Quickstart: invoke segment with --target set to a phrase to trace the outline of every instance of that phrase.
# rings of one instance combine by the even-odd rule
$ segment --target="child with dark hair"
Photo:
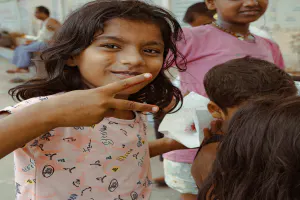
[[[16,131],[23,127],[21,134],[10,136],[20,138],[14,140],[16,144],[5,143],[3,148],[7,153],[18,148],[14,153],[15,157],[15,175],[18,200],[37,199],[44,200],[79,199],[112,199],[149,199],[152,186],[149,148],[147,140],[147,128],[140,113],[132,111],[145,111],[159,114],[174,101],[169,110],[173,110],[183,100],[180,92],[165,75],[165,70],[177,63],[176,58],[167,58],[168,53],[180,55],[176,47],[175,42],[181,39],[182,32],[179,24],[171,14],[163,9],[137,0],[131,0],[125,1],[115,0],[113,1],[94,1],[85,5],[74,12],[67,18],[51,44],[41,55],[42,61],[45,65],[47,73],[45,78],[35,79],[10,90],[10,94],[20,100],[25,100],[15,106],[4,109],[1,113],[12,114],[3,119],[7,125],[6,130]],[[161,144],[161,148],[169,148],[168,144]],[[32,134],[25,139],[25,134]],[[183,65],[179,70],[185,70]]]
[[[219,143],[223,136],[222,132],[226,132],[228,123],[236,111],[242,106],[248,103],[249,101],[271,95],[282,97],[296,96],[297,92],[297,89],[291,76],[270,62],[250,57],[246,57],[229,61],[223,64],[218,65],[213,68],[205,75],[204,82],[205,89],[210,101],[207,108],[214,118],[222,120],[222,123],[213,124],[212,135],[208,136],[208,140],[204,141],[198,152],[192,167],[192,174],[199,188],[202,187],[202,183],[210,173],[212,164],[214,161]]]
[[[200,2],[190,6],[187,10],[184,16],[183,21],[194,27],[202,25],[209,24],[213,21],[214,21],[214,16],[216,13],[217,12],[208,9],[205,3],[206,2]]]
[[[281,52],[278,45],[269,40],[256,35],[251,32],[249,28],[251,23],[259,19],[264,14],[267,9],[269,2],[268,0],[205,0],[208,9],[217,12],[218,16],[217,20],[210,24],[196,27],[186,28],[184,30],[185,39],[178,43],[177,46],[182,54],[186,57],[187,63],[186,71],[179,73],[180,79],[180,88],[183,94],[190,92],[194,92],[203,96],[207,96],[203,83],[204,77],[209,70],[215,66],[233,59],[241,58],[249,56],[268,61],[275,64],[282,69],[285,67]],[[189,200],[195,200],[198,192],[197,187],[193,179],[189,173],[192,164],[197,153],[198,149],[189,149],[187,150],[180,150],[164,154],[164,161],[166,166],[165,175],[167,184],[178,191],[182,194],[182,199]]]
[[[236,112],[230,121],[227,132],[219,146],[217,155],[211,173],[201,188],[198,199],[203,200],[243,200],[247,199],[256,200],[293,200],[300,199],[300,179],[299,175],[300,167],[300,125],[299,121],[300,117],[300,97],[293,97],[278,99],[274,99],[269,97],[261,100],[248,103]],[[287,89],[281,89],[287,93]]]

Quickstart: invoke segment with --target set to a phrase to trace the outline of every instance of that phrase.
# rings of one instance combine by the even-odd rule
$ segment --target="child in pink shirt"
[[[147,138],[147,128],[140,113],[132,111],[156,112],[165,108],[169,105],[174,97],[176,103],[171,105],[171,111],[182,100],[182,96],[178,88],[174,87],[165,74],[163,66],[171,66],[174,60],[166,60],[169,52],[177,53],[175,42],[180,39],[181,31],[179,24],[174,17],[164,10],[155,6],[136,0],[129,1],[94,1],[87,4],[70,15],[58,32],[51,46],[42,53],[41,57],[46,67],[47,77],[43,79],[34,79],[23,85],[18,86],[10,91],[11,95],[19,100],[24,100],[20,104],[2,109],[0,118],[2,122],[8,122],[6,129],[13,133],[23,127],[19,134],[11,134],[11,138],[19,138],[16,145],[10,145],[20,147],[14,152],[15,164],[16,200],[145,200],[150,199],[151,189],[151,173],[149,149]],[[30,133],[36,137],[27,136],[33,140],[22,139],[25,135]],[[8,142],[4,142],[6,147]]]
[[[255,21],[263,15],[267,8],[268,0],[242,0],[238,1],[224,0],[205,0],[209,9],[217,11],[218,19],[215,23],[208,25],[184,29],[185,40],[183,40],[177,44],[180,51],[187,58],[187,70],[180,73],[180,80],[182,93],[195,92],[207,97],[203,84],[203,80],[205,75],[212,67],[230,60],[247,56],[258,58],[274,63],[280,68],[284,69],[284,62],[278,46],[269,40],[252,34],[249,31],[250,23]],[[188,150],[178,150],[164,154],[165,176],[166,183],[171,187],[182,193],[181,199],[196,199],[197,187],[190,173],[190,169],[198,149],[190,149]]]

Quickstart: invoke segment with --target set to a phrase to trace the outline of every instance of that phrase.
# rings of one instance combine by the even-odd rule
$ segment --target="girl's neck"
[[[249,28],[250,24],[235,24],[224,21],[220,19],[219,18],[216,22],[218,25],[227,30],[235,33],[239,33],[243,35],[247,35],[249,32]]]

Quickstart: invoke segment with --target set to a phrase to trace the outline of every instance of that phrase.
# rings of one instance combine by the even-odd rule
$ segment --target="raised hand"
[[[127,110],[149,112],[155,113],[159,110],[158,106],[145,104],[127,100],[117,99],[115,97],[117,94],[124,90],[139,84],[146,82],[150,82],[152,78],[152,74],[143,74],[130,78],[126,79],[93,89],[76,91],[69,92],[61,95],[58,95],[52,98],[45,102],[49,107],[48,111],[52,112],[53,124],[53,128],[58,127],[81,126],[87,126],[99,123],[103,118],[109,116],[113,110]]]

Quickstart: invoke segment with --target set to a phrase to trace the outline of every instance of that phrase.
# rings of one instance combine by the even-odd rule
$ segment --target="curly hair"
[[[235,114],[230,123],[228,132],[225,136],[219,147],[216,159],[213,166],[212,172],[205,182],[199,192],[199,200],[293,200],[300,199],[300,125],[299,121],[300,117],[300,97],[293,96],[286,98],[270,97],[252,102],[244,106]]]
[[[158,105],[162,110],[170,104],[174,96],[176,100],[176,103],[171,111],[181,102],[183,98],[179,89],[174,86],[165,74],[165,70],[175,65],[180,71],[184,71],[186,67],[186,60],[176,47],[176,42],[183,39],[183,32],[177,20],[167,11],[159,7],[136,0],[129,0],[125,1],[119,0],[105,1],[93,1],[85,5],[72,13],[66,20],[57,33],[54,40],[48,48],[42,52],[41,60],[45,65],[47,76],[43,78],[32,79],[24,84],[11,89],[8,94],[20,101],[39,96],[51,95],[61,92],[66,92],[86,88],[83,82],[78,68],[66,66],[65,61],[74,56],[78,55],[91,44],[92,40],[96,34],[104,32],[104,23],[115,18],[120,18],[135,21],[140,21],[157,25],[160,29],[164,43],[163,66],[158,76],[148,85],[137,93],[130,95],[129,99],[135,101]]]

